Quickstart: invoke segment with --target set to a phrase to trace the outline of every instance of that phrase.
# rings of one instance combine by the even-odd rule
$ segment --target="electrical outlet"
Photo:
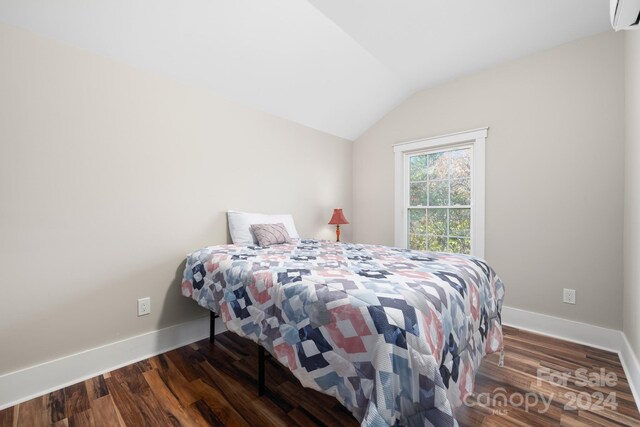
[[[147,315],[151,313],[151,302],[150,297],[148,297],[144,298],[138,299],[138,316],[142,316]]]
[[[576,304],[576,291],[577,290],[564,288],[563,291],[563,302],[569,304]]]

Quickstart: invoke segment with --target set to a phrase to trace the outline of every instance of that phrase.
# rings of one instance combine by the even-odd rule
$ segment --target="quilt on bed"
[[[484,354],[499,351],[502,345],[500,310],[504,293],[503,284],[490,266],[482,260],[470,256],[415,251],[381,246],[301,240],[293,243],[268,247],[225,245],[205,248],[189,254],[182,284],[183,295],[194,299],[202,306],[219,314],[229,330],[260,343],[296,376],[303,385],[334,396],[365,426],[394,425],[418,426],[431,425],[442,426],[457,425],[451,410],[473,391],[475,372]]]

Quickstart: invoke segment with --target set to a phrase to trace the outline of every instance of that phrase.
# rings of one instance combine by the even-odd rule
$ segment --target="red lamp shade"
[[[349,223],[345,217],[341,209],[335,208],[332,217],[330,220],[329,224],[336,225],[336,242],[340,242],[340,225],[343,224],[349,224]]]
[[[333,215],[328,224],[335,225],[349,224],[343,213],[342,209],[337,209],[337,208],[333,210]]]

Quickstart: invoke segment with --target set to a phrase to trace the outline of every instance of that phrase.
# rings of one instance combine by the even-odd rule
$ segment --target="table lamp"
[[[340,242],[340,225],[343,224],[349,224],[343,213],[342,209],[334,208],[333,214],[330,220],[329,224],[334,225],[335,223],[336,227],[336,242]]]

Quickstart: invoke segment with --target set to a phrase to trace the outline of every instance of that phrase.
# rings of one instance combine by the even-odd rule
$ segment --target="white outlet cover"
[[[576,304],[576,291],[577,290],[564,288],[563,291],[563,302],[565,303],[572,304]]]
[[[140,316],[147,315],[151,313],[151,304],[150,297],[148,297],[144,298],[138,299],[138,316]]]

